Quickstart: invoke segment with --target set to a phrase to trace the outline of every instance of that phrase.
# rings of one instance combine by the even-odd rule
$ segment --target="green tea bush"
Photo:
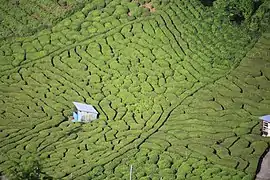
[[[205,172],[200,175],[202,176],[211,176],[212,174],[221,172],[221,169],[220,168],[212,167],[214,168],[209,168],[205,170]]]
[[[195,171],[192,171],[192,174],[196,175],[200,175],[199,176],[203,174],[206,169],[205,168],[205,167],[201,168],[197,168],[193,170]]]
[[[240,159],[240,157],[233,158],[236,160],[237,160],[239,164],[237,165],[237,169],[243,170],[247,167],[249,162],[246,160],[242,159],[243,155]]]
[[[153,91],[153,89],[151,85],[149,83],[145,82],[141,84],[142,89],[142,93],[145,93]]]
[[[115,136],[117,132],[116,130],[112,130],[106,133],[106,137],[107,141],[110,141],[117,138]]]
[[[219,145],[213,145],[212,147],[217,151],[217,155],[222,158],[225,158],[231,156],[229,154],[229,150]]]
[[[137,102],[137,100],[132,93],[131,93],[124,89],[120,89],[119,94],[118,92],[118,96],[122,99],[122,103],[127,104],[133,104]]]
[[[94,168],[93,168],[90,173],[89,172],[87,176],[89,177],[87,178],[92,178],[97,177],[103,174],[104,168],[102,166],[98,166]]]
[[[105,99],[103,99],[100,103],[100,104],[102,108],[105,112],[105,113],[108,117],[108,118],[112,120],[116,115],[116,111],[110,107],[110,104],[111,102]]]
[[[156,150],[152,150],[148,153],[149,163],[156,164],[157,164],[158,160],[159,160],[159,156],[160,152]]]
[[[145,169],[144,170],[147,175],[152,175],[157,172],[157,168],[158,170],[157,165],[153,164],[145,163],[144,165]]]
[[[147,156],[143,156],[143,155],[136,154],[136,156],[135,157],[137,162],[141,164],[145,163],[148,159]]]
[[[172,163],[172,161],[167,158],[168,159],[165,158],[164,160],[162,157],[163,154],[161,154],[160,158],[157,164],[159,168],[163,169],[170,168]]]
[[[22,47],[20,43],[15,43],[10,46],[12,50],[13,53],[19,53],[20,54],[24,53],[24,49]]]
[[[43,168],[40,164],[39,160],[36,158],[31,157],[31,158],[26,161],[22,161],[20,162],[16,161],[16,160],[12,162],[13,164],[12,168],[8,170],[6,174],[9,179],[19,180],[28,179],[51,179],[53,178],[47,175],[47,174],[43,172]]]
[[[259,155],[263,153],[266,149],[267,147],[267,143],[263,141],[256,141],[252,143],[251,144],[250,146],[256,151],[251,154],[255,154]]]
[[[209,157],[210,160],[214,162],[224,166],[236,168],[236,166],[237,166],[239,162],[236,160],[232,158],[226,158],[218,159],[214,156]]]
[[[20,109],[33,117],[45,117],[32,119],[37,125],[33,130],[41,133],[30,135],[33,131],[26,132],[20,131],[26,137],[19,141],[21,136],[11,132],[4,142],[5,146],[2,150],[6,152],[13,148],[20,149],[26,148],[31,151],[37,149],[44,153],[44,157],[50,155],[44,151],[55,151],[59,148],[75,149],[68,163],[77,167],[73,175],[78,178],[83,178],[92,173],[88,166],[79,170],[82,163],[82,157],[87,163],[92,164],[99,159],[101,164],[111,162],[110,158],[121,156],[128,148],[138,146],[143,138],[156,131],[142,146],[149,150],[156,149],[155,153],[148,155],[150,164],[156,163],[165,169],[161,170],[156,165],[154,173],[141,169],[140,177],[155,179],[162,177],[166,179],[176,179],[174,170],[178,169],[184,160],[188,165],[187,170],[179,173],[177,179],[195,179],[199,176],[203,179],[210,179],[223,178],[218,171],[201,176],[205,169],[217,167],[211,164],[220,164],[222,172],[226,165],[231,170],[239,168],[239,172],[246,168],[248,173],[254,173],[254,165],[261,151],[259,147],[266,147],[263,143],[253,144],[263,139],[247,135],[252,124],[247,123],[237,115],[246,114],[242,110],[236,115],[228,116],[232,109],[242,107],[241,102],[252,105],[264,97],[252,95],[239,95],[240,91],[237,85],[230,84],[231,79],[220,81],[214,85],[210,84],[211,79],[220,77],[229,70],[229,64],[215,61],[226,58],[237,59],[248,51],[247,44],[252,48],[251,40],[241,27],[225,26],[229,22],[222,23],[216,16],[216,10],[206,11],[196,2],[187,2],[183,1],[171,2],[166,8],[158,1],[152,2],[159,12],[159,18],[153,12],[150,20],[143,18],[135,23],[130,21],[133,17],[128,18],[128,11],[138,19],[141,10],[140,3],[117,1],[101,1],[100,6],[98,1],[86,3],[85,8],[53,28],[30,38],[23,38],[11,47],[8,38],[0,44],[7,44],[0,52],[3,57],[3,70],[10,68],[2,73],[2,106],[1,117],[5,118],[10,117],[9,124],[17,123],[26,127],[30,124],[29,118],[17,118],[17,116],[27,116],[14,109]],[[96,121],[82,128],[89,133],[70,133],[76,122],[67,126],[59,116],[53,120],[48,120],[61,111],[66,116],[72,106],[66,101],[79,100],[85,101],[86,97],[86,102],[96,106],[104,121]],[[18,71],[27,82],[22,82],[19,74],[8,76],[16,71],[6,65],[10,60],[15,67],[25,58],[22,46],[29,51],[45,51],[51,55],[41,59],[37,54],[34,66],[26,64]],[[178,97],[182,97],[185,91],[198,88],[206,82],[210,83],[207,87],[209,91],[198,90],[191,98],[186,98],[178,109],[172,109],[180,102]],[[51,154],[53,161],[47,171],[52,174],[64,167],[53,169],[59,163],[57,158],[61,157],[61,153]],[[262,80],[255,78],[259,81],[247,80],[249,85],[239,85],[244,91],[258,88],[253,85]],[[29,106],[24,108],[22,102],[20,107],[14,106],[18,101],[12,96],[18,96],[21,101],[33,101]],[[161,158],[159,151],[166,148],[171,153],[173,158]],[[119,171],[115,173],[116,179],[128,178],[128,171],[124,173]],[[139,152],[136,157],[138,161],[147,162],[147,156]],[[9,92],[7,98],[5,93],[10,90],[16,91],[16,86],[22,87],[23,93]],[[61,170],[54,176],[60,179],[69,171]],[[104,167],[107,179],[112,178],[113,169],[108,170]],[[246,105],[245,109],[255,114],[258,110]],[[106,179],[101,173],[96,176],[92,174],[92,179]],[[215,123],[209,120],[210,116],[219,122],[219,126],[212,127]],[[116,151],[120,150],[120,154],[112,154],[107,150],[112,148]],[[260,71],[253,69],[251,75],[260,76]],[[106,120],[104,112],[109,116],[108,126],[103,126]],[[199,160],[208,160],[204,163],[193,166]],[[227,96],[233,97],[234,102],[225,100]],[[235,177],[240,179],[248,174],[245,173]],[[6,89],[5,83],[15,85]],[[191,108],[197,104],[204,109]],[[141,168],[150,166],[137,163]],[[63,130],[52,128],[59,125]],[[249,143],[241,142],[245,137]],[[218,104],[222,104],[225,110],[217,111],[223,108]],[[71,83],[74,78],[78,79],[75,83]],[[44,142],[37,140],[46,137]],[[74,155],[81,160],[76,162]],[[93,156],[97,158],[91,159],[84,158]],[[234,133],[245,136],[236,137]],[[162,125],[161,129],[156,129],[158,125]],[[129,153],[129,158],[136,154]],[[253,147],[257,153],[252,154]],[[110,32],[103,33],[113,27]],[[167,114],[171,108],[173,113]],[[38,139],[30,139],[37,135]],[[238,149],[242,149],[242,153],[238,153]],[[215,96],[215,101],[209,102]],[[232,155],[226,148],[230,148]],[[230,177],[232,173],[224,175]],[[142,132],[143,125],[146,131]],[[173,163],[171,170],[169,164]],[[247,70],[237,69],[242,72]],[[98,32],[102,34],[92,34]],[[234,119],[238,119],[236,124]],[[243,50],[239,51],[240,46]]]
[[[253,172],[255,172],[253,171],[257,168],[258,160],[258,159],[253,157],[249,157],[248,162],[249,160],[250,165],[249,163],[249,166],[245,169],[245,173],[249,173],[249,174]],[[240,172],[243,173],[244,173],[244,172]]]
[[[168,168],[163,168],[165,169],[161,169],[161,171],[159,173],[162,178],[167,179],[175,179],[175,173],[172,169]]]
[[[153,150],[158,150],[162,147],[157,144],[155,144],[150,142],[146,142],[142,144],[141,147],[143,148],[147,148]]]
[[[187,174],[189,174],[192,170],[191,166],[185,162],[183,163],[182,163],[180,167],[178,169],[177,174],[176,172],[177,178],[185,178]]]
[[[196,152],[200,153],[206,156],[212,155],[214,151],[213,149],[203,145],[195,144],[189,144],[188,147],[192,150]]]
[[[245,19],[249,19],[251,16],[254,10],[254,2],[251,0],[247,0],[249,1],[241,1],[237,3],[236,3],[232,1],[224,2],[220,1],[216,1],[214,4],[214,7],[220,9],[220,11],[226,11],[224,12],[228,15],[230,13],[243,13],[243,17],[244,15]]]

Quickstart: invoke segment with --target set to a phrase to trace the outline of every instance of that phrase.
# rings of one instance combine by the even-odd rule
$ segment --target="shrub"
[[[110,140],[116,139],[115,134],[116,136],[117,130],[112,130],[106,133],[106,137],[107,141],[112,141]]]
[[[144,170],[147,175],[152,175],[157,172],[158,168],[157,169],[157,165],[153,164],[145,163],[144,166],[145,167]]]
[[[151,36],[155,35],[155,32],[153,28],[149,22],[148,21],[144,21],[146,22],[143,22],[143,29],[147,34]]]
[[[264,153],[263,152],[266,150],[267,146],[267,143],[263,141],[256,141],[252,143],[251,142],[251,147],[254,148],[255,152],[253,152],[254,156],[256,153],[256,155],[260,155]]]
[[[133,94],[129,92],[125,89],[120,89],[119,93],[118,94],[119,97],[121,98],[123,103],[126,104],[133,104],[137,102],[137,100]]]
[[[185,162],[184,161],[178,169],[177,174],[176,172],[177,177],[184,178],[185,178],[186,174],[189,174],[192,170],[191,166]]]
[[[220,13],[225,15],[230,21],[234,22],[234,20],[237,24],[241,24],[243,20],[250,20],[251,16],[254,12],[254,1],[252,0],[241,0],[237,2],[231,0],[229,1],[215,1],[214,6]]]
[[[217,152],[218,156],[222,158],[229,157],[229,155],[230,157],[229,152],[227,148],[223,148],[223,146],[218,145],[214,145],[212,146]]]
[[[105,99],[103,99],[102,101],[101,99],[100,105],[105,112],[105,113],[111,121],[112,119],[113,121],[113,119],[116,114],[115,110],[110,107],[110,104],[111,102]]]
[[[120,131],[127,131],[125,130],[129,129],[129,127],[125,122],[124,120],[118,120],[117,123],[111,124],[111,127]],[[117,133],[117,139],[119,137]]]
[[[161,148],[162,147],[157,144],[155,144],[148,142],[144,142],[140,147],[146,148],[152,150],[160,150]]]
[[[124,6],[120,5],[117,5],[115,8],[115,10],[113,14],[116,18],[119,17],[124,14],[126,15],[128,12],[128,8]]]
[[[142,93],[145,93],[153,91],[153,89],[151,85],[149,83],[145,82],[141,84],[142,89]]]
[[[9,179],[14,180],[23,180],[27,179],[29,180],[48,179],[52,179],[52,178],[42,171],[42,168],[39,161],[36,159],[31,158],[33,159],[28,161],[19,163],[15,161],[13,161],[13,167],[7,173]]]
[[[164,168],[165,169],[161,169],[159,172],[160,176],[165,179],[175,179],[175,173],[172,169],[168,168]]]
[[[230,137],[228,138],[227,138],[224,140],[225,141],[220,144],[228,148],[229,147],[237,140],[240,138],[238,137]]]
[[[171,164],[172,162],[166,159],[162,160],[160,159],[157,164],[158,164],[159,168],[163,169],[168,168],[172,167],[171,166]]]
[[[148,157],[150,162],[148,163],[155,164],[158,162],[159,158],[159,156],[160,152],[155,150],[151,150],[148,154]]]
[[[216,167],[212,167],[214,168],[209,168],[205,170],[205,172],[201,175],[204,176],[212,176],[210,175],[215,174],[221,172],[221,169]]]

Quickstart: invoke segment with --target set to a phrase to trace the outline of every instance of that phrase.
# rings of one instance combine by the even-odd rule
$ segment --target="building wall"
[[[97,114],[93,113],[84,112],[80,111],[78,111],[78,115],[79,113],[81,115],[81,119],[78,121],[83,121],[81,122],[87,121],[85,122],[90,121],[97,119]]]
[[[270,136],[270,123],[264,122],[262,124],[262,130],[263,132],[267,132],[269,134],[266,136]]]

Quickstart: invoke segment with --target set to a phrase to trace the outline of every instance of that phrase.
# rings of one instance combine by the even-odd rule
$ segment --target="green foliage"
[[[226,16],[231,20],[233,20],[237,15],[240,19],[242,15],[246,23],[251,29],[251,30],[255,31],[259,30],[260,22],[263,18],[260,14],[264,14],[266,13],[265,9],[261,8],[260,7],[257,11],[258,5],[266,7],[265,4],[267,4],[266,2],[261,5],[261,1],[257,2],[252,0],[242,0],[235,2],[237,1],[226,1],[218,0],[214,2],[214,6],[219,12],[224,14]],[[268,18],[264,18],[266,19],[269,21],[269,16]]]
[[[134,95],[126,90],[124,89],[120,89],[119,94],[118,92],[118,96],[123,100],[121,101],[125,104],[132,104],[137,102],[137,101]]]
[[[19,162],[13,161],[13,167],[7,173],[8,178],[12,180],[23,180],[27,179],[32,180],[47,179],[51,179],[53,178],[49,176],[43,172],[42,173],[42,168],[38,160],[36,159],[28,159],[27,161],[23,162]]]
[[[155,150],[153,150],[149,152],[148,155],[150,163],[156,164],[158,161],[160,152]]]
[[[213,149],[203,145],[199,144],[189,144],[189,145],[188,147],[192,150],[196,152],[200,153],[206,156],[210,156],[212,155],[214,151]]]
[[[141,179],[234,179],[250,178],[255,172],[259,157],[267,147],[267,141],[259,136],[259,127],[255,119],[249,118],[250,114],[255,115],[267,110],[268,72],[263,58],[258,57],[260,66],[255,66],[252,58],[243,58],[261,35],[255,35],[268,21],[267,16],[268,8],[264,2],[255,13],[250,1],[227,1],[217,0],[214,4],[215,8],[204,8],[198,1],[146,1],[96,0],[87,2],[82,9],[75,12],[56,25],[30,37],[8,38],[0,42],[1,75],[0,100],[0,117],[3,121],[0,126],[1,152],[0,165],[3,170],[10,169],[12,165],[4,154],[27,161],[33,151],[39,150],[39,157],[46,159],[42,164],[46,171],[57,179],[70,178],[87,179],[128,179],[129,164],[134,164],[134,177]],[[57,13],[62,15],[76,6],[73,0],[57,2],[65,8],[60,13],[58,8],[51,11],[56,2],[35,2],[36,6],[25,3],[15,19],[12,9],[8,15],[0,9],[0,16],[4,18],[4,23],[0,25],[0,31],[16,30],[15,26],[22,27],[26,22],[37,27],[45,18],[50,19],[47,23],[58,17]],[[99,120],[83,124],[67,121],[72,112],[72,101],[81,101],[94,105],[100,114]],[[237,15],[242,16],[246,19],[239,27],[228,24]],[[151,2],[159,13],[154,13],[141,6],[147,2]],[[40,11],[41,21],[29,20],[26,16]],[[257,51],[268,50],[267,46],[257,46]],[[266,37],[257,44],[269,44]],[[41,11],[43,4],[51,13]],[[30,31],[26,25],[24,32]],[[3,7],[10,10],[3,2]],[[27,7],[27,14],[22,10]],[[3,29],[13,19],[12,23]],[[242,60],[241,65],[236,64]]]
[[[262,141],[256,141],[252,143],[251,146],[255,151],[255,152],[252,153],[254,154],[258,154],[258,155],[263,153],[267,148],[268,146],[266,142]]]

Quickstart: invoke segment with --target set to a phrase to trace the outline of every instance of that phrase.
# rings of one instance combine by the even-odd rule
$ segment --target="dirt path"
[[[259,171],[256,177],[256,180],[270,180],[270,153],[269,148],[267,152],[266,150],[266,153],[263,159],[262,160],[261,162],[260,160],[259,167]]]

